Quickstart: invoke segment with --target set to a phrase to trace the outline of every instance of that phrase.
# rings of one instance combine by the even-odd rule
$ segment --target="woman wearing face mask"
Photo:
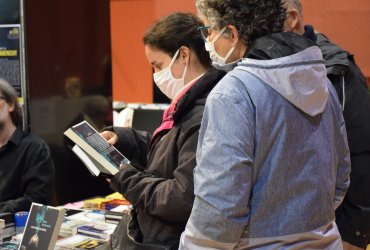
[[[123,196],[133,204],[135,218],[138,224],[136,238],[137,249],[145,249],[145,244],[162,244],[167,243],[171,249],[177,249],[180,235],[190,214],[193,202],[193,170],[196,164],[195,155],[199,130],[206,98],[209,92],[223,76],[223,72],[211,68],[209,55],[205,49],[198,27],[204,24],[194,15],[192,14],[174,13],[155,23],[144,36],[145,52],[149,62],[154,70],[153,78],[160,90],[172,100],[170,107],[164,112],[162,124],[152,135],[135,129],[114,127],[102,133],[105,138],[127,156],[135,167],[126,166],[111,179],[111,188],[123,194]]]
[[[194,171],[194,203],[190,217],[181,239],[180,249],[257,249],[261,250],[278,249],[342,249],[341,237],[335,223],[335,210],[341,203],[349,185],[350,159],[344,120],[335,89],[326,76],[327,72],[321,51],[314,42],[302,36],[289,32],[282,33],[287,11],[282,0],[196,0],[196,7],[208,30],[207,39],[217,52],[219,57],[228,63],[244,57],[217,85],[208,96],[200,130],[197,151],[197,165]],[[230,31],[229,36],[222,35],[225,29]]]
[[[206,49],[209,53],[212,61],[212,65],[217,69],[222,70],[228,72],[232,70],[244,55],[246,51],[246,46],[245,42],[241,39],[239,37],[234,26],[231,25],[225,26],[219,29],[215,24],[211,25],[207,19],[204,23],[205,25],[199,28],[201,32],[203,40],[204,40]],[[217,32],[212,32],[212,30],[217,30]]]

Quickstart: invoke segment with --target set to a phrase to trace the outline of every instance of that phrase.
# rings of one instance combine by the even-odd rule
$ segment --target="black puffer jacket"
[[[171,130],[162,131],[153,137],[154,145],[148,147],[151,136],[144,132],[140,132],[133,129],[116,127],[112,129],[118,134],[119,140],[116,147],[129,158],[135,167],[127,167],[115,175],[111,183],[111,188],[121,193],[134,205],[142,237],[143,243],[163,242],[172,244],[173,249],[177,249],[181,233],[184,229],[192,208],[194,196],[193,191],[193,170],[196,165],[195,155],[202,116],[207,95],[219,80],[223,77],[224,73],[211,68],[207,73],[198,80],[187,92],[178,103],[173,114],[174,126]]]
[[[370,180],[370,95],[366,85],[366,80],[354,60],[354,56],[329,41],[324,35],[314,32],[312,26],[305,26],[305,36],[315,40],[323,54],[328,73],[328,77],[336,89],[340,102],[344,107],[343,114],[346,125],[349,146],[351,157],[351,166],[350,185],[345,198],[343,202],[336,212],[336,222],[342,237],[346,241],[357,246],[364,248],[370,243],[370,190],[369,186]]]

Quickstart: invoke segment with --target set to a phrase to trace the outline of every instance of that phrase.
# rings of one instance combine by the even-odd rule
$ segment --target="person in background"
[[[336,211],[336,222],[342,237],[344,249],[365,249],[370,242],[370,187],[369,189],[370,178],[370,94],[367,88],[366,80],[360,69],[356,64],[353,55],[334,44],[326,37],[323,34],[315,32],[313,27],[309,25],[304,25],[301,0],[286,0],[287,10],[287,19],[285,25],[285,30],[294,32],[315,41],[322,51],[325,62],[328,77],[332,83],[336,90],[342,107],[344,119],[346,124],[348,140],[351,157],[351,173],[350,177],[351,183],[342,204]]]
[[[52,199],[54,175],[54,164],[51,157],[49,148],[45,142],[37,136],[27,132],[22,131],[22,111],[17,99],[17,95],[14,89],[9,83],[0,78],[0,181],[0,212],[8,212],[29,211],[32,202],[49,205]]]
[[[101,130],[110,124],[109,121],[109,115],[112,111],[111,102],[109,102],[108,98],[102,95],[90,95],[92,96],[87,96],[83,108],[68,126],[68,128],[81,122],[86,120],[90,124],[97,130]]]
[[[184,229],[192,207],[194,197],[193,190],[193,170],[196,164],[195,156],[199,130],[206,98],[209,92],[225,74],[211,67],[209,55],[205,49],[201,35],[197,29],[202,23],[194,14],[174,13],[156,22],[146,33],[144,37],[145,51],[147,58],[154,71],[153,78],[160,90],[172,101],[168,109],[164,112],[161,125],[155,130],[153,135],[130,128],[115,127],[101,133],[108,141],[119,149],[131,162],[133,166],[124,166],[111,180],[110,188],[121,193],[134,207],[133,219],[137,219],[138,224],[136,237],[137,243],[150,244],[165,244],[171,249],[177,249],[181,233]],[[143,244],[137,244],[136,249],[145,249]],[[153,245],[150,249],[156,249]]]
[[[321,51],[312,40],[291,32],[282,32],[287,12],[281,0],[196,0],[196,6],[204,25],[205,43],[215,64],[224,68],[239,62],[217,85],[208,96],[200,131],[197,153],[197,165],[194,172],[194,185],[195,199],[190,217],[180,241],[180,249],[342,249],[341,239],[335,223],[335,210],[341,203],[349,185],[350,159],[343,116],[335,91],[326,76],[326,70]]]

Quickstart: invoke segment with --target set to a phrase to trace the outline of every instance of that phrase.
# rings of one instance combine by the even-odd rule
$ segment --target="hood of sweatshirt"
[[[305,38],[301,37],[297,37],[291,33],[279,33],[260,38],[264,45],[259,49],[255,42],[247,52],[247,58],[245,58],[238,64],[237,68],[248,72],[256,76],[272,88],[293,105],[311,116],[315,116],[323,112],[329,95],[327,73],[324,61],[320,50],[316,45],[312,44]],[[288,43],[294,43],[293,47]],[[297,46],[297,40],[300,45]],[[303,40],[299,43],[302,38]]]

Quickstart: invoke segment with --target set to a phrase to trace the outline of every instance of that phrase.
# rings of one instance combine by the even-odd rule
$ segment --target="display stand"
[[[28,132],[29,128],[28,89],[26,73],[25,43],[24,20],[24,0],[19,0],[19,3],[15,4],[10,4],[9,0],[0,0],[0,7],[6,6],[8,9],[1,14],[4,15],[0,21],[0,78],[4,79],[14,87],[19,97],[19,103],[21,104],[23,112],[23,129]]]

